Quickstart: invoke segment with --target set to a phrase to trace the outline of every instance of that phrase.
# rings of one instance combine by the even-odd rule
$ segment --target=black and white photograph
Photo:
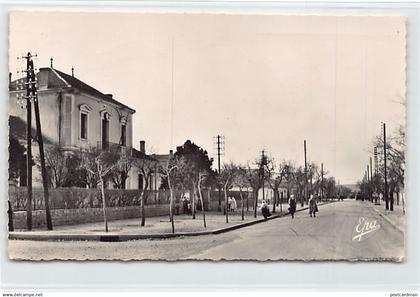
[[[402,16],[377,16],[185,13],[24,11],[15,10],[9,13],[8,184],[8,255],[11,260],[47,261],[56,260],[155,260],[164,261],[195,260],[218,261],[405,261],[405,214],[409,211],[405,185],[406,115],[406,18]]]

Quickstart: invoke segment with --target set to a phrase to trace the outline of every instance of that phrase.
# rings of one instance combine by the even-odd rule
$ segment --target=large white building
[[[53,68],[41,68],[37,74],[39,106],[40,110],[42,131],[46,145],[57,144],[68,152],[95,147],[99,149],[108,149],[114,147],[127,150],[135,157],[141,157],[144,152],[144,142],[139,150],[133,149],[132,133],[133,129],[133,116],[135,110],[117,100],[110,94],[103,93],[75,77]],[[20,89],[15,81],[11,81],[9,87],[10,101],[9,99],[10,131],[11,135],[20,141],[23,145],[26,144],[26,109],[17,104],[17,94],[24,92]],[[138,189],[145,184],[136,168],[132,168],[125,185],[125,189]],[[38,169],[34,166],[34,186],[40,185],[40,174]],[[158,189],[158,177],[153,177],[151,189]],[[38,148],[34,142],[33,154],[38,154]],[[26,185],[24,178],[21,178],[21,185]],[[31,124],[35,132],[35,120]]]

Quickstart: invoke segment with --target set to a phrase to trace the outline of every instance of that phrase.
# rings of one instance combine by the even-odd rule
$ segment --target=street
[[[288,216],[222,234],[159,240],[140,240],[124,242],[93,242],[85,241],[73,242],[69,241],[59,242],[9,240],[9,252],[12,259],[50,260],[59,259],[89,260],[102,259],[117,259],[126,260],[137,259],[168,260],[187,259],[218,260],[222,259],[233,260],[364,260],[389,260],[402,261],[404,256],[404,234],[393,226],[389,221],[383,219],[373,208],[371,204],[359,201],[345,200],[321,206],[316,218],[309,217],[307,211],[298,212],[293,220]]]

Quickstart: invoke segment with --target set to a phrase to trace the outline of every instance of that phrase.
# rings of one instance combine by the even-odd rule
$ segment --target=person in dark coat
[[[261,206],[261,212],[264,218],[265,219],[267,219],[270,215],[271,217],[271,214],[268,207],[267,203],[263,199]]]
[[[291,195],[291,197],[289,201],[289,212],[291,215],[292,219],[294,218],[294,214],[296,211],[296,202],[294,198],[294,195]]]
[[[188,202],[186,198],[185,199],[185,195],[182,199],[183,214],[188,214]]]
[[[316,212],[318,212],[318,209],[316,201],[313,196],[313,195],[310,196],[309,205],[309,213],[311,217],[316,217]]]

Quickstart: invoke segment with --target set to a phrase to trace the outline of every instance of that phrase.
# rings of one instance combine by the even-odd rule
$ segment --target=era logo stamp
[[[372,219],[363,217],[361,217],[356,225],[353,232],[352,241],[357,241],[359,242],[369,237],[371,237],[367,235],[373,234],[376,231],[380,229],[380,224],[378,224],[376,219]]]

